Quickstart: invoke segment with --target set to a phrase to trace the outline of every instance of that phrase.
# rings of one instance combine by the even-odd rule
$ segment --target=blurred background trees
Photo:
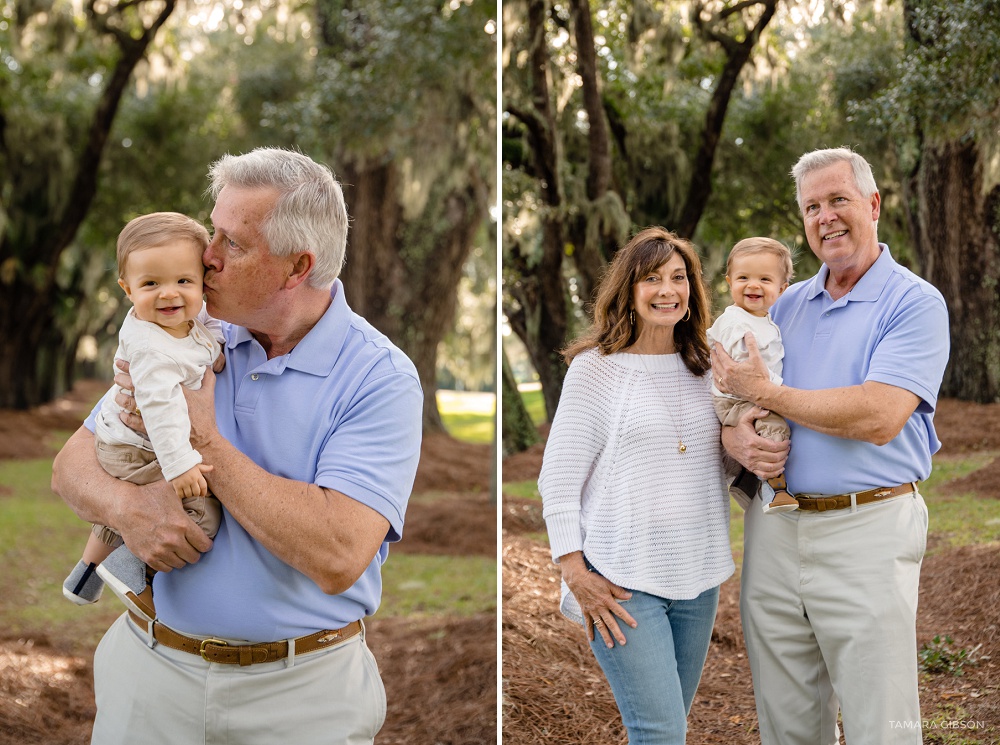
[[[125,307],[115,282],[114,242],[124,222],[143,212],[175,209],[207,222],[212,205],[205,195],[207,167],[217,157],[264,145],[296,148],[329,165],[344,185],[352,223],[343,280],[349,303],[407,352],[417,365],[425,390],[425,428],[441,429],[434,394],[438,381],[466,389],[490,389],[494,384],[496,227],[488,209],[496,200],[496,4],[487,1],[263,0],[140,0],[124,1],[0,0],[0,407],[23,408],[53,399],[114,340]]]
[[[502,152],[504,352],[519,380],[539,381],[549,421],[554,414],[565,369],[557,352],[586,325],[594,284],[615,249],[636,229],[657,223],[696,241],[718,309],[730,303],[721,270],[732,243],[751,234],[772,236],[795,249],[797,278],[809,277],[819,266],[804,240],[789,169],[803,152],[821,147],[852,146],[872,163],[883,199],[878,233],[897,259],[934,283],[943,292],[951,311],[953,353],[941,394],[982,402],[1000,401],[1000,98],[1000,12],[992,0],[812,0],[676,2],[669,0],[513,0],[504,2]]]

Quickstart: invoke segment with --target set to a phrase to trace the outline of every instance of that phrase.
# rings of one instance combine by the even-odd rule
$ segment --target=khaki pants
[[[740,603],[742,624],[751,667],[762,745],[837,745],[837,713],[841,711],[845,737],[850,745],[919,745],[921,739],[915,626],[920,566],[926,545],[927,509],[921,496],[917,493],[854,508],[823,512],[799,511],[765,516],[758,501],[745,512],[745,542]]]
[[[715,395],[713,399],[714,408],[723,426],[736,426],[743,415],[750,409],[756,406],[751,402]],[[771,411],[767,416],[755,422],[755,430],[760,436],[777,441],[784,441],[790,438],[790,428],[783,418]]]
[[[139,485],[145,485],[163,478],[161,469],[154,453],[137,447],[105,443],[95,439],[97,458],[102,467],[111,475],[122,480]],[[219,528],[221,520],[221,506],[217,499],[210,495],[206,497],[195,497],[182,499],[183,508],[191,518],[205,533],[209,538],[214,538]],[[113,528],[95,524],[92,528],[93,532],[106,545],[116,548],[123,544],[121,537]]]
[[[207,662],[198,656],[157,645],[150,649],[144,632],[129,621],[126,613],[114,623],[97,647],[94,666],[97,712],[91,745],[251,745],[371,745],[386,716],[385,693],[375,659],[367,647],[362,633],[328,649],[282,661],[244,667]]]

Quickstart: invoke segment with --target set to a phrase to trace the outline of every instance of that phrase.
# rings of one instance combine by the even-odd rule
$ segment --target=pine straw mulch
[[[539,501],[503,496],[503,615],[502,619],[503,681],[502,721],[505,745],[541,745],[545,743],[622,744],[627,741],[611,692],[590,651],[582,629],[558,614],[559,574],[546,545],[534,535],[545,531]],[[920,686],[923,717],[942,715],[945,725],[931,723],[924,731],[924,743],[944,743],[959,721],[977,729],[961,729],[962,743],[1000,743],[1000,570],[1000,546],[993,544],[939,550],[926,557],[922,566],[917,636],[919,645],[929,644],[935,635],[953,637],[953,649],[974,650],[975,665],[966,665],[963,676],[922,674]],[[722,584],[719,610],[704,674],[689,719],[688,745],[746,745],[759,743],[751,680],[738,611],[739,586],[736,577]],[[957,457],[971,453],[1000,453],[1000,405],[978,405],[946,400],[940,402],[935,425],[945,446],[940,457]],[[544,446],[540,445],[503,461],[504,482],[536,479]],[[946,487],[976,492],[983,499],[1000,499],[1000,484],[988,474],[1000,463],[998,457],[978,471]]]
[[[471,617],[375,618],[367,622],[368,642],[378,661],[388,700],[387,719],[376,741],[381,745],[477,745],[497,742],[497,634],[495,613],[482,613]],[[11,638],[0,631],[0,745],[83,745],[89,742],[94,708],[92,658],[66,654],[65,628],[40,629],[24,638]],[[431,435],[424,438],[415,492],[433,492],[426,500],[418,493],[408,507],[404,540],[392,547],[392,552],[463,556],[472,555],[496,556],[496,512],[490,492],[493,447],[458,442],[444,435]],[[75,431],[107,384],[87,381],[77,385],[66,397],[31,412],[0,411],[0,460],[52,457],[51,440],[52,430]]]

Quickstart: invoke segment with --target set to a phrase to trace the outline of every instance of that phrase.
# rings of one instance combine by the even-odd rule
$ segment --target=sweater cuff
[[[179,456],[168,455],[169,461],[165,463],[161,461],[160,466],[165,480],[170,481],[178,477],[197,465],[204,461],[198,451],[192,449]]]
[[[580,516],[580,510],[573,510],[554,514],[546,518],[546,523],[553,560],[557,563],[560,556],[577,551],[582,551],[583,547],[582,528]]]

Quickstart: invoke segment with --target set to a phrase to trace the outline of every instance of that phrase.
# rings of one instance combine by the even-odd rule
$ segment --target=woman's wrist
[[[575,551],[559,557],[559,562],[562,572],[563,579],[567,580],[577,575],[581,572],[587,571],[582,551]]]

